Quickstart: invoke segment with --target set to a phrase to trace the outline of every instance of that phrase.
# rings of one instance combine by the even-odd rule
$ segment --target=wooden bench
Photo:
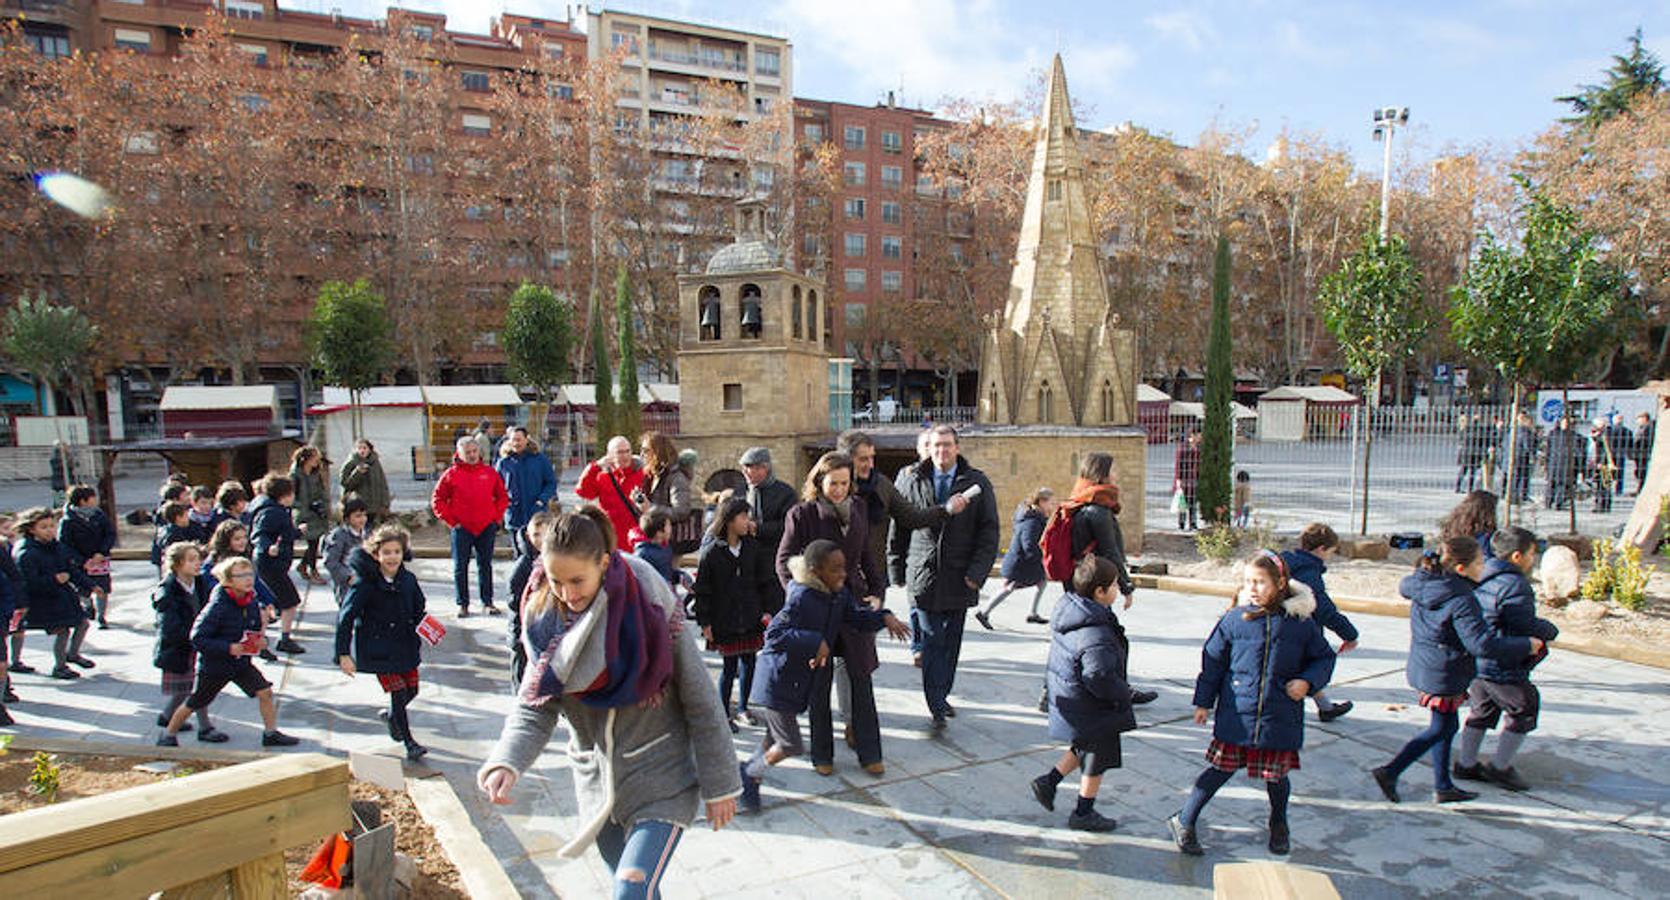
[[[1272,862],[1254,862],[1250,863],[1226,863],[1214,865],[1214,900],[1321,900],[1339,900],[1340,896],[1328,876],[1322,873],[1284,863]]]

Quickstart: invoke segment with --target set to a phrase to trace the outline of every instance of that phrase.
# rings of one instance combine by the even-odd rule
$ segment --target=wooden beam
[[[1249,863],[1224,863],[1215,865],[1213,870],[1214,900],[1339,900],[1340,896],[1328,876],[1320,872],[1284,863],[1262,861]]]
[[[245,898],[284,897],[288,892],[284,854],[279,852],[245,862],[231,871],[232,898]]]

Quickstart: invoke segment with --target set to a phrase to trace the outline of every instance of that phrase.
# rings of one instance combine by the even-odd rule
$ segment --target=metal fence
[[[1480,488],[1507,496],[1508,410],[1504,407],[1445,407],[1382,407],[1373,414],[1374,436],[1368,476],[1368,533],[1431,532],[1467,489]],[[1327,429],[1310,428],[1304,440],[1273,442],[1254,436],[1236,441],[1233,470],[1250,476],[1252,519],[1283,531],[1294,531],[1311,521],[1326,521],[1343,534],[1358,532],[1362,522],[1363,486],[1363,433],[1369,417],[1364,407],[1329,414]],[[1572,495],[1577,505],[1577,531],[1594,537],[1619,534],[1631,511],[1640,473],[1616,433],[1603,446],[1591,438],[1589,425],[1578,426],[1585,464],[1572,471]],[[1540,533],[1563,532],[1570,528],[1567,507],[1551,508],[1546,428],[1538,427],[1525,501],[1516,507],[1515,522]],[[1149,528],[1176,528],[1173,506],[1177,441],[1149,444],[1145,493]],[[1609,448],[1622,473],[1610,483],[1610,496],[1599,488],[1605,472],[1593,466],[1596,458],[1605,459]],[[1465,436],[1462,418],[1484,421],[1484,431]],[[1478,447],[1478,453],[1463,455],[1464,442]],[[1469,455],[1478,459],[1477,466],[1461,464]]]

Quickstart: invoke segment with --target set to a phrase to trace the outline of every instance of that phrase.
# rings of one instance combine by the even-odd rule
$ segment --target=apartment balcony
[[[665,47],[651,43],[645,58],[651,69],[740,81],[748,79],[748,67],[741,54],[717,53],[693,53],[687,50]]]

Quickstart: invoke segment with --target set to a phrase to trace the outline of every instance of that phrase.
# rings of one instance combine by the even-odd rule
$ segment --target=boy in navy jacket
[[[1317,605],[1312,618],[1325,629],[1334,632],[1342,641],[1336,652],[1340,654],[1348,653],[1358,645],[1359,633],[1346,616],[1340,612],[1328,593],[1323,576],[1328,562],[1338,549],[1339,540],[1335,531],[1324,523],[1312,522],[1300,533],[1298,549],[1283,552],[1280,557],[1288,570],[1290,578],[1309,587]],[[1320,689],[1310,695],[1318,710],[1318,718],[1324,722],[1330,722],[1350,712],[1353,707],[1352,701],[1332,703]]]
[[[1511,764],[1524,739],[1537,725],[1541,694],[1530,680],[1531,671],[1545,656],[1540,654],[1523,660],[1504,660],[1488,656],[1477,656],[1477,676],[1469,687],[1470,714],[1464,724],[1452,771],[1456,778],[1490,781],[1514,792],[1526,791],[1529,787]],[[1536,615],[1535,594],[1526,576],[1535,568],[1538,554],[1535,535],[1520,527],[1509,527],[1495,531],[1490,545],[1495,558],[1488,560],[1475,594],[1486,624],[1504,637],[1535,637],[1549,643],[1558,637],[1558,627]],[[1478,756],[1485,735],[1506,715],[1506,723],[1490,763],[1480,764]]]

